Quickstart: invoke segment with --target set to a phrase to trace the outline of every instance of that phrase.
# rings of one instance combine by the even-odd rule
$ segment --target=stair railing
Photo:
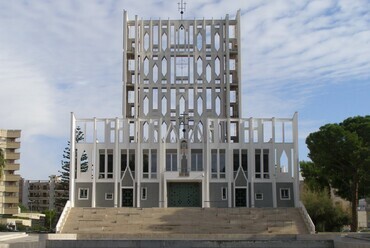
[[[71,207],[71,204],[69,200],[66,203],[66,204],[60,217],[56,226],[56,233],[60,233],[64,224],[65,224],[66,219],[68,214]]]
[[[316,232],[315,229],[315,225],[312,220],[310,216],[307,211],[307,210],[302,202],[300,200],[300,210],[302,214],[306,225],[310,233],[313,234]]]

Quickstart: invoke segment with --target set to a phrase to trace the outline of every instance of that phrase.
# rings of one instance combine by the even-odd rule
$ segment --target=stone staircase
[[[307,234],[308,232],[299,209],[295,208],[261,209],[237,208],[141,208],[72,208],[71,209],[62,228],[61,233],[75,233],[79,235],[91,235],[95,237],[140,238],[184,238],[188,237],[195,238],[209,237],[220,238],[238,238],[243,237],[247,234],[252,235],[281,234]]]

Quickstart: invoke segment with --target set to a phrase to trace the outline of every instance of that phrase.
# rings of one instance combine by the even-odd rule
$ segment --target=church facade
[[[298,136],[297,112],[290,118],[242,118],[240,12],[233,18],[203,20],[155,20],[129,19],[126,10],[123,16],[123,85],[122,118],[100,118],[80,119],[71,113],[71,151],[77,151],[71,154],[70,200],[72,207],[267,207],[299,207]],[[83,131],[83,138],[76,141],[76,127]]]

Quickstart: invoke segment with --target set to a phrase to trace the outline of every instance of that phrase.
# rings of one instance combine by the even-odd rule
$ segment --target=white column
[[[228,148],[225,152],[225,160],[226,176],[228,179],[228,207],[230,208],[234,206],[234,204],[232,201],[232,195],[235,203],[235,184],[233,189],[232,184],[233,180],[234,182],[235,183],[234,179],[233,164],[232,158],[233,154],[233,150],[231,149],[230,148],[228,144]],[[218,152],[218,156],[219,158],[219,154]]]
[[[98,166],[96,162],[97,160],[97,122],[95,117],[94,116],[93,129],[93,165],[94,165],[92,185],[92,204],[91,202],[92,207],[96,207],[96,180],[98,168]]]
[[[272,193],[273,207],[276,208],[277,206],[276,184],[276,173],[277,173],[275,165],[277,164],[277,159],[275,156],[275,122],[276,124],[275,118],[272,118],[272,153],[270,153],[270,156],[273,158],[269,160],[274,162],[270,164],[270,174],[272,177]]]
[[[210,197],[209,186],[211,165],[210,167],[210,153],[209,146],[210,148],[209,142],[210,144],[209,137],[209,127],[210,123],[208,118],[207,117],[206,123],[207,125],[205,129],[206,129],[206,133],[204,135],[205,140],[206,138],[206,142],[204,142],[203,150],[206,152],[205,161],[203,169],[204,173],[203,172],[202,184],[204,184],[204,196],[203,201],[204,205],[201,207],[209,208],[210,206]]]
[[[167,192],[167,180],[165,176],[163,179],[164,184],[163,182],[163,207],[166,208],[168,207],[168,203]]]
[[[249,121],[250,121],[249,126],[249,134],[250,140],[249,140],[251,145],[249,150],[248,153],[248,158],[250,166],[250,174],[251,190],[251,205],[250,207],[254,208],[255,206],[255,201],[254,196],[255,196],[254,192],[254,188],[255,170],[255,160],[254,141],[254,127],[253,118],[250,118]]]
[[[126,104],[127,98],[126,93],[126,89],[127,69],[127,59],[126,61],[127,55],[127,40],[128,36],[127,27],[128,15],[126,10],[124,10],[123,15],[123,45],[122,43],[123,48],[123,52],[122,71],[122,79],[123,83],[122,92],[122,110],[123,118],[126,118],[127,113]]]
[[[69,186],[70,190],[69,199],[71,203],[71,207],[74,207],[75,205],[75,170],[76,166],[75,161],[75,142],[76,138],[75,136],[76,124],[75,122],[76,120],[73,112],[71,112],[71,120],[70,147],[70,182],[69,180],[70,185]]]
[[[238,84],[238,93],[237,100],[238,104],[239,114],[242,115],[242,89],[241,85],[242,79],[241,75],[242,76],[241,72],[242,68],[242,59],[240,59],[241,53],[241,48],[242,46],[240,42],[241,41],[240,36],[241,36],[240,19],[240,14],[241,10],[239,8],[236,15],[236,25],[235,29],[236,35],[236,40],[238,48],[237,59],[237,66]],[[241,118],[241,116],[237,116],[240,118]]]
[[[134,187],[134,197],[136,197],[136,207],[140,209],[140,195],[141,191],[140,190],[141,186],[142,168],[142,155],[141,144],[142,140],[141,133],[141,124],[140,119],[136,119],[135,124],[135,133],[136,133],[135,137],[135,141],[137,144],[135,152],[135,158],[136,162],[135,166],[136,180],[136,191],[135,188],[135,184]]]
[[[295,112],[294,116],[293,117],[293,132],[294,152],[294,168],[292,168],[294,171],[294,180],[293,185],[294,189],[294,203],[295,207],[299,207],[300,198],[299,193],[299,165],[298,146],[298,112]]]
[[[120,163],[119,165],[120,158],[119,139],[119,120],[117,117],[115,120],[115,140],[114,159],[114,207],[117,208],[118,206],[118,183],[120,176]]]
[[[159,149],[157,153],[158,155],[158,159],[159,163],[157,165],[157,169],[159,184],[159,201],[158,206],[160,207],[164,207],[163,200],[164,202],[163,194],[163,190],[164,184],[163,180],[165,161],[164,145],[163,145],[161,137],[162,137],[162,127],[161,129],[162,118],[159,119],[158,128],[158,143]]]

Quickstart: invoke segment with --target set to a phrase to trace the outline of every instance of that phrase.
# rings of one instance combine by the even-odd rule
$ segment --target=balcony
[[[4,169],[5,170],[11,171],[15,171],[20,169],[20,164],[16,163],[12,164],[7,163]]]
[[[4,177],[5,178],[4,181],[18,181],[20,180],[20,176],[19,175],[9,174],[5,174]]]
[[[21,135],[21,130],[0,130],[0,136],[3,137],[15,138],[19,138]]]
[[[7,141],[5,142],[0,142],[0,144],[5,143],[5,147],[8,148],[15,149],[19,149],[20,147],[20,142],[16,141]]]
[[[5,196],[3,203],[8,204],[12,204],[10,203],[17,204],[19,203],[19,198],[16,196]]]
[[[4,159],[5,158],[7,160],[19,160],[20,158],[20,153],[5,153]]]
[[[12,214],[10,215],[18,214],[18,207],[4,207],[4,214]]]
[[[5,192],[14,193],[18,193],[19,191],[19,187],[17,186],[5,186],[5,190],[4,190]]]

